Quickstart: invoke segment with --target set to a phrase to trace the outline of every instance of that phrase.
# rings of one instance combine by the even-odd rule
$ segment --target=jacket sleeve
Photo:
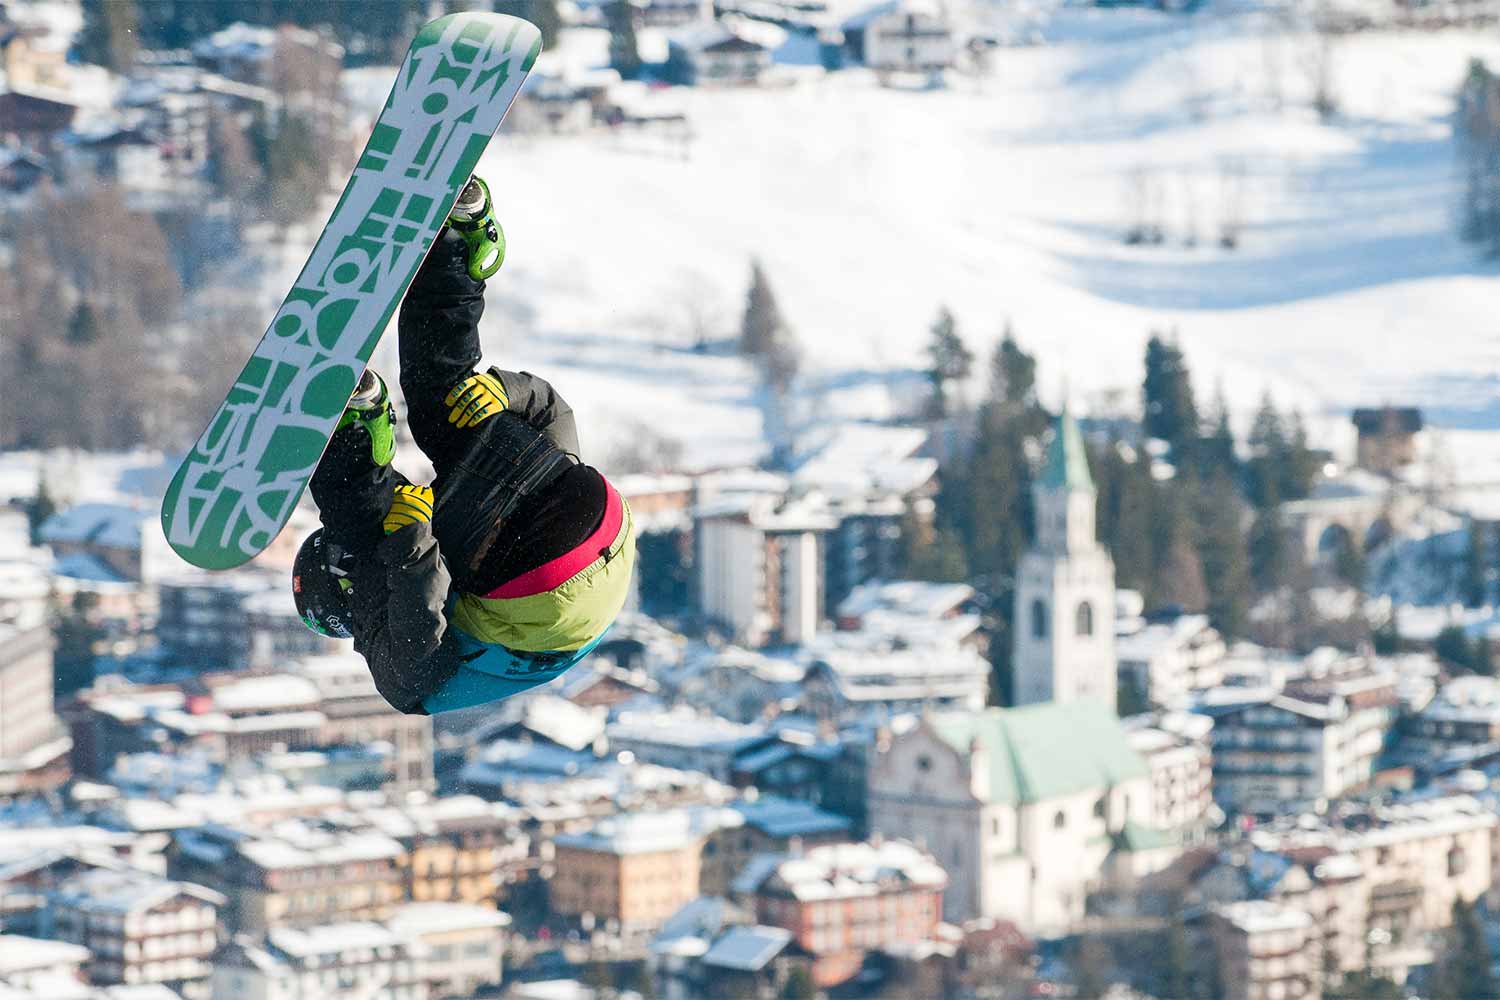
[[[549,438],[559,449],[577,458],[580,452],[574,412],[549,382],[527,372],[511,372],[492,367],[489,371],[501,380],[507,395],[507,410],[521,417],[535,430]]]
[[[421,701],[442,686],[458,669],[457,651],[448,634],[444,609],[451,580],[428,522],[416,522],[382,538],[367,557],[356,562],[353,573],[353,618],[354,648],[368,663],[378,691],[396,710],[408,714],[425,714]]]

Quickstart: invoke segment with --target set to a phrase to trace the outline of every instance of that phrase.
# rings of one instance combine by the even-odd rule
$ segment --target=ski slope
[[[736,328],[752,256],[759,256],[806,355],[802,419],[883,418],[912,408],[929,325],[941,303],[952,307],[975,354],[986,357],[1007,321],[1039,360],[1044,396],[1096,407],[1137,393],[1143,344],[1152,329],[1177,329],[1203,397],[1220,384],[1243,419],[1265,391],[1306,411],[1333,446],[1352,406],[1394,402],[1424,406],[1435,423],[1472,430],[1500,429],[1498,267],[1456,238],[1457,183],[1449,117],[1454,91],[1473,56],[1500,64],[1500,37],[1475,31],[1361,33],[1335,42],[1328,65],[1340,111],[1324,121],[1311,109],[1318,40],[1253,10],[1171,17],[1144,11],[1061,10],[1037,18],[1031,28],[1046,44],[996,49],[989,77],[953,73],[945,90],[883,88],[862,69],[826,75],[812,67],[785,68],[786,85],[728,90],[681,88],[650,98],[687,111],[697,137],[686,160],[644,137],[505,135],[492,146],[481,169],[493,186],[510,243],[508,265],[492,287],[483,333],[490,358],[551,377],[579,411],[592,447],[610,448],[649,429],[684,442],[693,467],[755,459],[766,447],[758,387],[747,367],[727,352],[692,353],[689,314],[712,315],[725,338]],[[579,70],[604,63],[606,38],[599,30],[573,29],[553,61]],[[1161,246],[1125,246],[1121,235],[1142,211],[1165,232]],[[1239,249],[1215,245],[1222,222],[1241,220]]]

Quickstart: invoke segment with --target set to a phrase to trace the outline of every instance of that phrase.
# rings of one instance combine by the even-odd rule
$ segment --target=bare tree
[[[701,271],[690,269],[683,272],[675,287],[675,311],[680,319],[684,339],[695,351],[703,352],[715,341],[727,335],[731,321],[729,309],[718,285]]]
[[[1244,225],[1247,169],[1243,160],[1238,158],[1227,158],[1219,164],[1219,245],[1225,249],[1235,249],[1239,246]]]

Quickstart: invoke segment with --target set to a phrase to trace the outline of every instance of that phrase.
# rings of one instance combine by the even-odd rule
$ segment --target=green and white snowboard
[[[188,562],[207,569],[227,569],[244,563],[268,546],[286,523],[312,475],[362,371],[459,194],[511,104],[540,51],[540,31],[528,21],[493,13],[460,13],[433,20],[419,31],[400,67],[396,82],[341,198],[299,276],[248,363],[173,478],[162,503],[162,524],[169,543]]]

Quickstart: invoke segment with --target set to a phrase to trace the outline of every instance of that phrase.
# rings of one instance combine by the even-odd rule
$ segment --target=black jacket
[[[456,648],[448,635],[444,609],[451,581],[429,524],[419,521],[382,538],[366,556],[356,561],[352,573],[353,589],[354,649],[367,660],[378,691],[396,710],[409,714],[425,714],[421,700],[443,685],[460,667]]]

